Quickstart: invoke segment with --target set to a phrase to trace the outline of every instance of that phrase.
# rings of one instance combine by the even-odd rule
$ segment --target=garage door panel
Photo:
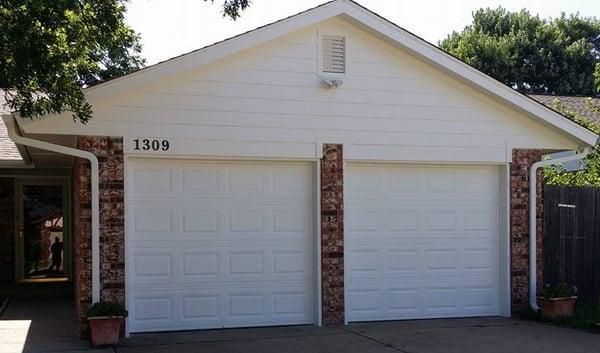
[[[311,204],[307,202],[291,202],[297,205],[255,203],[252,207],[241,205],[220,205],[211,202],[211,207],[194,206],[197,203],[168,203],[159,201],[154,204],[147,202],[129,205],[132,209],[132,241],[164,238],[169,240],[192,239],[199,237],[242,238],[305,239],[308,232],[312,232],[312,218]]]
[[[280,285],[271,287],[263,287],[216,289],[184,289],[178,290],[168,289],[139,291],[131,298],[130,307],[130,319],[136,323],[137,330],[146,331],[155,331],[164,330],[166,326],[170,330],[277,325],[305,323],[313,318],[311,311],[313,307],[312,294],[308,288],[291,285],[284,286]]]
[[[164,198],[196,198],[198,193],[202,193],[202,198],[233,199],[239,198],[243,200],[254,199],[263,200],[292,199],[305,199],[311,196],[313,175],[312,170],[302,163],[284,163],[272,164],[261,170],[255,162],[210,162],[202,164],[195,161],[155,160],[144,162],[144,166],[139,163],[131,174],[132,180],[130,200],[154,200]]]
[[[167,245],[163,243],[163,252],[157,251],[158,246],[132,249],[131,253],[133,275],[131,282],[135,289],[135,284],[184,283],[192,281],[232,281],[245,282],[276,280],[301,280],[313,278],[313,271],[312,256],[307,256],[311,251],[311,246],[307,244],[298,244],[294,246],[279,246],[272,244],[266,248],[256,247],[255,243],[240,250],[231,250],[226,243],[218,247],[212,246],[194,248],[183,246]]]
[[[128,188],[127,203],[129,213],[128,252],[129,276],[128,280],[129,306],[133,312],[128,322],[131,332],[312,323],[314,315],[314,264],[313,167],[306,163],[189,162],[142,160],[128,164],[128,175],[133,175],[133,186]],[[163,184],[155,190],[149,186],[156,181]],[[157,308],[152,308],[151,303],[157,303]]]
[[[348,317],[350,321],[360,321],[490,315],[497,314],[499,309],[498,248],[498,179],[496,167],[458,166],[350,165],[347,170],[347,177],[350,181],[346,196],[346,218],[348,223],[346,237],[346,270]],[[378,182],[377,186],[361,186],[364,181]]]

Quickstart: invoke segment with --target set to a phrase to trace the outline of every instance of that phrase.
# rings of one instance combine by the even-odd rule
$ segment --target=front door
[[[65,281],[69,280],[70,260],[70,239],[68,229],[68,222],[64,219],[67,215],[66,200],[66,182],[59,181],[53,182],[23,181],[18,184],[19,221],[18,219],[16,274],[17,280],[21,282],[54,281]]]

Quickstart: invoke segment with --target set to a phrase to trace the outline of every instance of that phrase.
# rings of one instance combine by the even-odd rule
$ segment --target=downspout
[[[540,161],[533,163],[530,169],[529,181],[530,185],[529,190],[529,265],[530,269],[529,288],[529,300],[531,309],[535,311],[539,310],[537,303],[537,229],[537,170],[542,167],[573,161],[584,159],[590,152],[590,148],[585,148],[582,153],[560,158]]]
[[[16,133],[16,123],[11,115],[4,115],[2,118],[7,126],[8,134],[12,141],[17,144],[36,148],[57,153],[85,159],[89,161],[91,166],[91,213],[92,259],[92,303],[98,302],[100,298],[100,267],[99,206],[99,166],[98,159],[93,153],[77,149],[24,137],[20,136]]]

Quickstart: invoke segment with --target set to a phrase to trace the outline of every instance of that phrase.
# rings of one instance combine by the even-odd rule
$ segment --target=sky
[[[222,0],[215,0],[214,4],[200,0],[132,0],[128,5],[127,21],[141,36],[143,48],[142,54],[147,60],[148,65],[191,51],[297,13],[325,2],[327,0],[253,0],[250,8],[236,22],[222,17]],[[586,17],[594,16],[600,18],[600,5],[597,0],[423,0],[358,0],[359,3],[400,26],[435,44],[453,31],[460,31],[471,22],[473,11],[480,8],[502,6],[510,10],[515,11],[525,8],[534,14],[538,14],[542,17],[558,17],[563,12],[568,14],[577,12]]]

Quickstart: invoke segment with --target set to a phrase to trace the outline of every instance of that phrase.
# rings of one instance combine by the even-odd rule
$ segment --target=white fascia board
[[[355,6],[348,6],[344,12],[349,18],[360,25],[365,26],[379,35],[387,38],[406,50],[413,53],[456,77],[471,83],[517,108],[569,134],[590,147],[594,145],[599,141],[599,136],[529,97],[516,91],[456,58],[448,54],[439,48],[403,29],[365,8],[351,1],[343,0]]]
[[[210,63],[225,57],[259,45],[269,41],[341,14],[345,10],[347,3],[339,0],[335,0],[304,12],[248,32],[166,61],[162,62],[141,70],[84,90],[89,101],[98,101],[111,96],[140,87],[158,80],[174,76]]]
[[[479,71],[424,40],[394,24],[351,0],[334,0],[293,16],[195,51],[163,62],[119,78],[86,89],[86,96],[90,101],[95,102],[132,90],[168,77],[172,77],[266,42],[336,16],[341,15],[376,34],[393,42],[397,45],[457,78],[483,90],[515,108],[573,137],[585,146],[594,146],[600,138],[589,130],[571,121],[560,114]]]

